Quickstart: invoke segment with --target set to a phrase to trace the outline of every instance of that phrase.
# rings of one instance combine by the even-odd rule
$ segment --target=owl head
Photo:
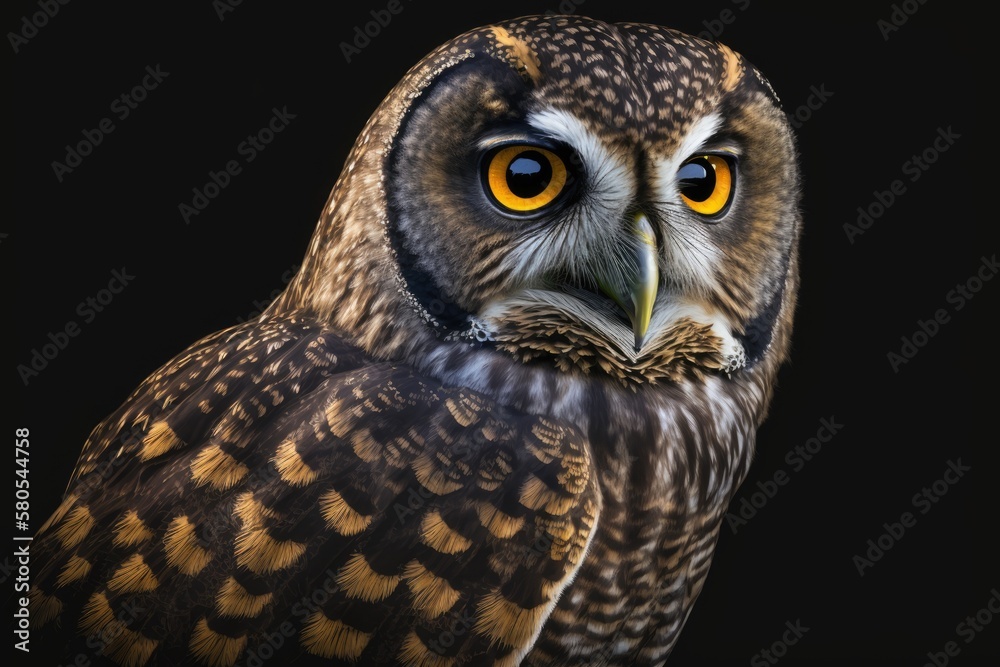
[[[796,246],[800,228],[798,168],[792,133],[770,85],[754,67],[728,47],[653,25],[603,22],[576,16],[534,16],[472,30],[439,47],[416,65],[385,99],[361,133],[326,206],[301,272],[271,310],[312,312],[374,354],[389,358],[418,357],[448,346],[474,348],[571,373],[608,377],[624,385],[676,380],[690,374],[746,372],[764,360],[772,367],[785,356],[797,284]]]

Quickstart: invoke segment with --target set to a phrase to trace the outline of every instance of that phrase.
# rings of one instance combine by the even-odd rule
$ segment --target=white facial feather
[[[656,181],[660,189],[660,197],[664,200],[680,201],[677,191],[677,172],[686,160],[704,150],[708,141],[718,130],[722,123],[722,117],[717,113],[711,113],[694,121],[675,152],[671,155],[656,162]]]
[[[695,214],[689,211],[680,198],[677,177],[678,171],[686,160],[704,150],[707,142],[718,130],[722,121],[716,112],[694,121],[677,150],[671,155],[656,161],[653,169],[656,192],[655,198],[660,205],[660,217],[665,224],[662,237],[664,244],[661,255],[663,259],[662,272],[677,284],[698,294],[704,294],[715,287],[715,270],[720,260],[717,249],[712,241],[706,224],[694,218]]]
[[[634,171],[623,156],[614,154],[574,116],[564,110],[546,109],[529,115],[527,122],[540,132],[571,147],[579,159],[587,181],[581,198],[566,215],[566,219],[542,231],[518,240],[505,260],[505,268],[513,275],[522,277],[525,284],[530,284],[555,267],[573,268],[585,265],[587,257],[609,257],[621,246],[620,239],[624,229],[622,222],[625,212],[634,200],[637,187]]]

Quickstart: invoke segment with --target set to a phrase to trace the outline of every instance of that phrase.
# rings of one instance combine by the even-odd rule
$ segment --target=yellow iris
[[[723,210],[729,201],[732,192],[733,176],[729,161],[719,155],[702,155],[689,160],[685,166],[695,163],[699,165],[705,170],[705,174],[702,178],[694,179],[682,179],[681,198],[689,207],[698,213],[705,215],[714,215]]]
[[[538,210],[553,202],[563,190],[567,181],[567,168],[562,159],[553,152],[541,147],[528,145],[514,145],[502,148],[493,155],[487,168],[486,178],[490,192],[500,205],[514,212],[530,212]]]

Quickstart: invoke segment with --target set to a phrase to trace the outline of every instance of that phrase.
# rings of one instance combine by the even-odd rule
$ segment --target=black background
[[[890,3],[874,3],[861,15],[830,4],[789,12],[762,1],[679,3],[586,0],[572,11],[605,20],[659,23],[697,34],[710,28],[765,73],[792,115],[821,87],[828,97],[798,129],[805,192],[802,284],[791,363],[785,369],[747,481],[734,501],[733,512],[779,470],[789,480],[736,532],[724,525],[711,574],[669,664],[674,665],[745,665],[783,636],[786,620],[810,629],[780,660],[780,665],[922,665],[949,640],[959,644],[955,665],[1000,664],[1000,616],[967,644],[955,627],[1000,589],[997,548],[996,319],[1000,280],[989,281],[960,311],[946,296],[999,250],[995,228],[996,156],[978,130],[987,78],[976,16],[945,2],[905,3],[914,14],[886,39],[877,22],[894,12]],[[452,12],[420,0],[402,0],[404,9],[348,63],[339,47],[387,3],[373,0],[343,8],[245,2],[220,18],[210,2],[158,9],[144,3],[63,6],[16,54],[6,45],[13,70],[7,132],[14,215],[0,228],[0,263],[13,296],[7,321],[8,377],[15,399],[5,417],[8,428],[30,427],[33,528],[55,508],[85,437],[142,379],[193,341],[250,315],[271,299],[303,255],[321,209],[358,131],[396,80],[434,46],[465,30],[508,17],[559,9],[559,2],[498,2]],[[231,159],[240,159],[244,171],[187,225],[177,208]],[[917,523],[860,577],[853,559],[907,510]],[[60,183],[51,165],[108,116],[116,128]],[[17,369],[72,320],[81,332],[25,386]],[[940,308],[951,317],[909,362],[894,370],[886,358]],[[296,118],[248,165],[236,146],[266,125],[275,106]],[[112,101],[141,82],[148,65],[170,73],[124,121],[111,110]],[[852,243],[843,229],[898,178],[905,192]],[[957,460],[972,468],[924,515],[911,500]],[[123,268],[135,279],[87,324],[76,308]],[[902,165],[949,127],[961,137],[913,182]],[[844,426],[797,471],[785,455],[816,435],[824,417]],[[38,5],[20,2],[3,27],[15,32]]]

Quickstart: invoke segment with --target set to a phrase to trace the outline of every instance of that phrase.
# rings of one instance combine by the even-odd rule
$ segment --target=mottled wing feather
[[[62,625],[60,636],[77,635],[75,650],[123,665],[183,664],[244,665],[251,658],[305,654],[332,664],[426,665],[515,664],[526,652],[585,555],[601,503],[585,440],[574,426],[512,411],[470,390],[444,387],[404,366],[372,362],[330,333],[301,322],[282,320],[245,326],[202,341],[149,379],[122,410],[96,429],[65,502],[34,544],[46,565],[35,581],[33,609],[40,631]]]

